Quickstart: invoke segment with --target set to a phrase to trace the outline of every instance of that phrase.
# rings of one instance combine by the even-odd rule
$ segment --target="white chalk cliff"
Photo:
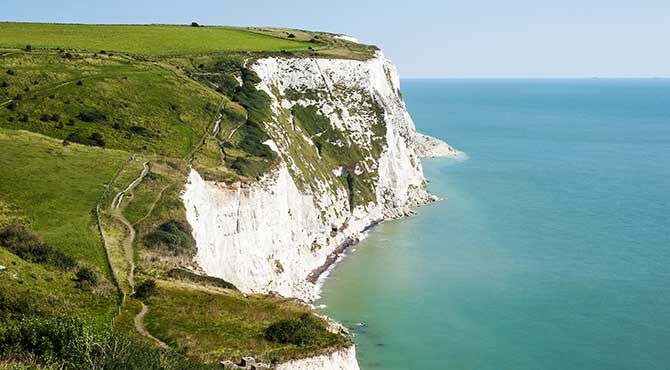
[[[263,123],[271,139],[265,142],[280,155],[280,164],[257,182],[228,184],[205,181],[195,170],[191,171],[183,198],[198,250],[196,260],[207,273],[228,280],[246,293],[276,292],[284,296],[313,301],[318,293],[314,278],[344,245],[355,242],[369,226],[384,220],[413,214],[413,207],[435,200],[424,190],[425,182],[419,156],[454,155],[459,153],[441,141],[417,134],[400,94],[399,79],[395,67],[379,53],[368,61],[301,58],[266,58],[257,60],[250,66],[262,80],[258,86],[271,97],[273,120]],[[353,166],[327,168],[314,141],[319,135],[310,135],[296,123],[292,113],[295,106],[313,107],[341,137],[335,144],[346,150],[351,147],[362,158]],[[364,196],[361,191],[347,189],[347,181],[357,181],[373,190],[370,196]],[[352,204],[352,197],[360,200]]]
[[[356,354],[355,347],[353,346],[348,348],[342,349],[327,355],[318,356],[309,358],[292,361],[278,365],[275,370],[359,370],[359,366],[356,359]]]

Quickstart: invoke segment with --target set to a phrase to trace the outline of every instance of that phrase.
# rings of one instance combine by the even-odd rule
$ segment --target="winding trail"
[[[163,348],[169,348],[169,346],[165,343],[159,339],[150,334],[146,329],[143,321],[144,317],[149,311],[148,307],[142,301],[142,310],[138,313],[134,319],[134,324],[136,329],[139,333],[145,337],[150,339]]]
[[[149,162],[145,162],[139,176],[135,179],[123,190],[116,194],[110,206],[111,214],[127,228],[128,232],[122,243],[123,245],[123,251],[127,261],[129,268],[127,279],[131,291],[129,295],[133,295],[135,291],[134,273],[136,267],[134,261],[134,243],[136,235],[136,230],[123,214],[123,209],[120,207],[124,197],[135,189],[143,180],[149,172]],[[148,306],[144,303],[140,301],[142,309],[133,319],[135,329],[143,336],[150,339],[163,348],[169,348],[167,344],[150,334],[144,325],[144,318],[149,310]],[[156,201],[152,206],[152,211],[155,206]]]
[[[124,254],[129,265],[129,270],[127,279],[131,290],[130,295],[135,294],[134,273],[135,269],[133,244],[136,236],[136,232],[134,228],[123,214],[122,210],[119,208],[124,196],[135,188],[145,177],[148,174],[149,168],[148,162],[144,162],[142,171],[139,176],[128,185],[127,188],[116,194],[111,204],[112,215],[126,227],[129,232],[122,242]]]

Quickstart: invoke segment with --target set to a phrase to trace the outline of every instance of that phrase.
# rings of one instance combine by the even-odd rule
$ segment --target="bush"
[[[208,365],[195,363],[175,351],[158,349],[147,344],[136,341],[128,337],[107,331],[100,331],[75,318],[24,318],[9,320],[0,325],[0,357],[20,361],[24,359],[54,368],[69,370],[144,370],[149,369],[172,370],[192,370],[219,369],[219,365]]]
[[[98,284],[98,277],[90,268],[86,267],[82,267],[75,273],[75,280],[77,283],[77,287],[83,289],[88,289]]]
[[[12,100],[7,106],[7,109],[11,111],[15,111],[17,109],[18,105],[16,102],[17,101]]]
[[[199,27],[200,25],[196,22],[192,22],[191,25],[193,27]]]
[[[0,244],[22,259],[33,263],[48,264],[66,271],[74,269],[78,264],[75,259],[47,245],[37,233],[23,225],[18,224],[14,224],[9,226],[0,233]]]
[[[278,321],[272,324],[263,331],[264,337],[268,340],[284,344],[290,343],[300,346],[309,345],[316,341],[320,333],[326,331],[325,323],[322,322],[308,314],[304,314],[298,319],[287,319]]]
[[[3,81],[0,85],[0,87],[6,88],[10,85],[5,81]]]
[[[106,143],[101,134],[96,132],[92,134],[89,138],[82,138],[79,133],[71,133],[66,137],[65,141],[77,143],[85,145],[94,146],[105,147]]]
[[[16,354],[30,354],[36,356],[40,362],[48,364],[63,361],[71,366],[68,368],[73,368],[75,364],[80,363],[91,349],[93,334],[81,321],[73,319],[37,318],[25,318],[7,322],[0,326],[0,353],[5,356]]]
[[[82,112],[76,117],[80,120],[85,122],[94,123],[103,123],[107,121],[107,118],[104,114],[97,111],[84,111],[86,112]]]
[[[297,37],[292,33],[289,33],[288,36],[289,39],[293,39]]]
[[[191,236],[191,230],[189,226],[179,221],[171,220],[160,225],[158,229],[148,234],[144,238],[144,242],[147,246],[156,248],[159,247],[165,247],[174,252],[183,252],[195,249],[195,242]]]
[[[132,133],[138,135],[147,137],[151,137],[155,135],[147,128],[140,126],[134,125],[129,128],[129,129]]]
[[[31,45],[27,45],[26,44],[25,51],[31,52],[33,49]]]
[[[137,286],[135,292],[133,296],[140,299],[148,298],[159,294],[158,289],[155,280],[151,279],[145,280]]]
[[[13,76],[15,75],[15,71],[11,69],[7,69],[6,72],[9,75]]]

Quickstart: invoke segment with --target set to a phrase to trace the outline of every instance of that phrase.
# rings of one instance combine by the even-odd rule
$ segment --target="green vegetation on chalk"
[[[199,288],[195,285],[163,282],[159,286],[161,294],[148,299],[150,310],[146,318],[147,328],[153,333],[171,345],[186,352],[190,356],[205,362],[213,362],[222,358],[235,359],[251,354],[258,359],[268,362],[288,360],[322,354],[324,350],[343,347],[350,344],[350,339],[329,332],[324,321],[311,313],[309,307],[295,300],[276,297],[253,296],[248,298],[236,291]],[[284,343],[266,339],[262,331],[279,320],[300,320],[304,317],[310,322],[309,339],[302,344]]]

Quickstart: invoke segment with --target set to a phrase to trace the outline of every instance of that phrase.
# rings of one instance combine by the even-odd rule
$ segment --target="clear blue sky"
[[[205,24],[248,26],[281,26],[346,33],[378,46],[397,64],[403,77],[513,77],[670,76],[670,0],[509,0],[505,1],[483,0],[347,0],[313,1],[299,0],[192,0],[188,1],[158,0],[145,1],[137,0],[2,0],[0,19],[8,21],[30,21],[96,23],[185,23],[196,21]]]

